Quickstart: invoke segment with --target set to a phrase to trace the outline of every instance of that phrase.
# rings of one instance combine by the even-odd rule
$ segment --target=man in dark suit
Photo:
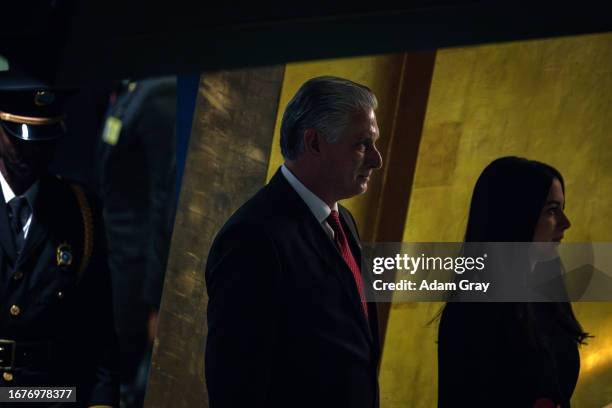
[[[46,173],[57,138],[63,133],[62,101],[66,93],[38,89],[0,90],[0,180],[2,195],[0,207],[0,387],[76,387],[76,403],[46,402],[35,406],[104,407],[116,406],[118,401],[118,376],[116,370],[117,346],[113,327],[111,295],[103,231],[94,203],[80,186],[61,180]]]
[[[356,226],[350,213],[337,202],[365,192],[372,172],[382,166],[381,156],[375,145],[379,132],[375,116],[376,98],[368,88],[344,79],[333,77],[318,77],[307,81],[288,104],[283,116],[281,130],[281,148],[285,161],[267,185],[232,215],[216,237],[208,257],[205,276],[209,295],[205,371],[211,408],[240,407],[329,407],[372,408],[378,406],[377,366],[379,359],[378,323],[375,304],[366,302],[364,284],[360,271],[361,252]]]

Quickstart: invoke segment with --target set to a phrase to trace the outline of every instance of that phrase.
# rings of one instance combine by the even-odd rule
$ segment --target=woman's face
[[[544,206],[541,212],[534,232],[533,242],[559,242],[563,239],[564,231],[570,227],[570,222],[563,211],[565,202],[563,190],[559,180],[555,178],[552,183]]]

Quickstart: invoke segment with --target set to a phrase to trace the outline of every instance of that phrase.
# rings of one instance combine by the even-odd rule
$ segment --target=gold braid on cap
[[[65,115],[53,117],[32,117],[12,114],[0,111],[0,119],[9,122],[25,124],[32,125],[47,125],[54,124],[60,122],[64,119]]]
[[[77,283],[79,282],[83,274],[89,263],[93,250],[93,221],[91,208],[83,190],[80,186],[74,184],[70,184],[74,192],[80,208],[83,221],[83,253],[77,274]]]

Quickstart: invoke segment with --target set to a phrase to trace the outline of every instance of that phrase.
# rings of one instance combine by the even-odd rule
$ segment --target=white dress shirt
[[[0,182],[4,199],[6,204],[16,196],[15,194],[1,172],[0,173]],[[33,216],[33,202],[30,202],[30,197],[27,197],[27,191],[25,195],[30,207],[30,214],[23,228],[24,236],[24,241],[27,237],[28,233],[31,223]],[[38,181],[28,190],[29,191],[33,189],[37,189]]]
[[[281,172],[288,182],[306,204],[329,237],[333,240],[334,238],[334,232],[333,230],[326,220],[331,213],[332,209],[338,212],[338,206],[335,202],[332,208],[331,208],[322,200],[301,183],[284,164],[281,167]]]

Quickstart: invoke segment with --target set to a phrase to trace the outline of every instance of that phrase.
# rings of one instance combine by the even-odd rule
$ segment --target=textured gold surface
[[[213,73],[202,75],[189,149],[174,230],[160,313],[158,336],[155,341],[151,371],[145,406],[176,408],[207,407],[208,402],[204,378],[204,345],[207,328],[206,323],[207,298],[204,277],[204,266],[214,236],[229,216],[265,183],[277,106],[283,75],[283,66],[249,70]]]
[[[472,189],[479,174],[490,161],[504,155],[518,155],[547,162],[558,168],[566,179],[567,212],[573,224],[566,234],[566,241],[612,241],[612,49],[612,35],[604,34],[442,50],[438,52],[418,159],[404,241],[462,241]],[[391,312],[380,375],[382,408],[435,407],[437,399],[436,325],[426,326],[427,321],[439,310],[440,304],[423,304],[394,305]],[[584,328],[596,336],[581,350],[582,370],[572,402],[575,407],[602,407],[612,400],[612,305],[608,303],[574,304],[576,313]]]
[[[568,241],[612,241],[612,69],[612,35],[596,35],[442,50],[438,52],[414,181],[407,176],[406,183],[413,183],[404,241],[462,241],[471,192],[481,170],[494,158],[513,153],[553,164],[565,175],[567,186],[567,212],[574,226],[565,234]],[[207,406],[203,377],[203,346],[206,298],[202,271],[211,238],[228,214],[274,173],[282,161],[278,144],[280,122],[286,103],[304,81],[316,75],[338,75],[369,85],[379,97],[378,119],[381,132],[380,147],[385,150],[393,127],[398,96],[401,55],[391,55],[298,63],[286,66],[285,80],[268,79],[277,74],[226,73],[204,78],[200,94],[165,289],[147,406]],[[436,325],[427,324],[442,305],[434,303],[413,303],[393,306],[380,371],[381,408],[435,407],[437,398]],[[581,349],[582,369],[572,406],[598,408],[612,401],[612,305],[596,303],[573,305],[586,330],[597,336]],[[371,240],[383,180],[381,172],[373,178],[368,194],[346,201],[358,222],[364,240]],[[283,82],[278,113],[271,93],[272,83],[279,87]],[[269,126],[269,134],[251,135],[254,130],[266,131],[262,127]],[[274,128],[274,141],[270,147],[269,135]],[[256,98],[262,85],[264,97]],[[254,126],[257,120],[265,122],[262,126]]]

